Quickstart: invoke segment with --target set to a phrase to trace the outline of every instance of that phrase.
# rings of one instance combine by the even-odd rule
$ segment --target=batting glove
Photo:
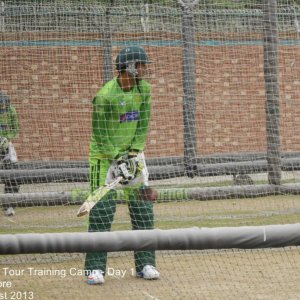
[[[137,150],[130,150],[128,154],[128,158],[133,161],[136,165],[136,172],[135,177],[138,177],[142,172],[145,166],[144,165],[144,161],[139,154],[141,153]]]
[[[117,161],[117,175],[123,177],[123,179],[120,183],[124,184],[128,184],[129,182],[130,181],[134,179],[137,171],[137,166],[136,159],[128,159],[128,155],[120,157]]]

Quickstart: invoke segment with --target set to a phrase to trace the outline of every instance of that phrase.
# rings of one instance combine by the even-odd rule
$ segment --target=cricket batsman
[[[157,197],[157,193],[148,186],[148,173],[145,161],[144,152],[149,124],[151,107],[151,85],[143,78],[147,71],[147,64],[150,62],[146,53],[142,47],[132,46],[121,50],[116,59],[117,77],[106,83],[97,93],[93,100],[92,131],[89,160],[90,166],[90,187],[92,192],[98,188],[112,182],[115,178],[122,176],[121,184],[124,190],[124,194],[127,201],[133,230],[154,229],[153,203]],[[110,231],[116,209],[116,190],[110,190],[91,210],[89,216],[89,232]],[[107,262],[107,252],[86,253],[85,268],[88,284],[103,284]],[[135,251],[134,256],[137,277],[148,279],[158,279],[160,275],[155,266],[155,251]]]

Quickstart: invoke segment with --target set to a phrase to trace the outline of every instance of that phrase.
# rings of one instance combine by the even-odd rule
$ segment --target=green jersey
[[[102,158],[112,159],[131,150],[139,151],[143,151],[145,146],[150,117],[151,101],[151,88],[149,83],[143,80],[139,81],[139,86],[135,86],[129,91],[123,91],[118,82],[117,78],[106,83],[97,93],[93,100],[92,133],[90,148],[90,158],[104,159]]]
[[[19,132],[19,123],[17,113],[13,105],[10,105],[7,112],[1,112],[0,115],[0,136],[5,137],[9,139],[15,138]]]

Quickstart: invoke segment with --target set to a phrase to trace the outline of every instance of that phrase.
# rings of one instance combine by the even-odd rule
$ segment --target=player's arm
[[[7,138],[10,139],[14,138],[18,135],[19,131],[19,121],[17,113],[15,108],[13,107],[15,106],[10,105],[9,110],[10,121],[9,128],[7,135]]]
[[[144,150],[146,142],[148,129],[149,128],[151,109],[151,93],[150,88],[151,87],[147,86],[147,89],[143,89],[142,92],[142,96],[143,100],[141,104],[140,111],[140,117],[137,125],[137,129],[130,150],[139,152]],[[143,91],[146,90],[145,92]]]
[[[110,138],[110,134],[111,128],[108,127],[109,123],[107,119],[108,112],[107,111],[110,107],[109,101],[105,97],[101,95],[97,95],[93,100],[92,126],[93,133],[99,152],[103,154],[108,158],[114,159],[117,156],[118,152],[115,148],[111,142]]]

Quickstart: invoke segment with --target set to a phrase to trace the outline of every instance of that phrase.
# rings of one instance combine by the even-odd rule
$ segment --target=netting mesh
[[[154,298],[159,299],[190,299],[200,297],[204,299],[220,299],[224,298],[235,299],[242,297],[249,299],[261,297],[280,299],[297,298],[299,292],[298,288],[299,272],[299,249],[286,249],[267,251],[263,250],[240,251],[236,250],[212,251],[159,252],[157,259],[158,265],[164,265],[160,281],[139,281],[132,275],[134,272],[132,264],[133,258],[131,252],[125,252],[117,256],[109,254],[108,278],[103,286],[94,288],[82,283],[82,255],[43,255],[18,256],[19,260],[8,260],[6,265],[2,264],[0,268],[8,268],[14,272],[23,272],[23,276],[14,275],[0,278],[13,281],[13,289],[30,292],[34,291],[34,297],[40,299],[61,299],[62,295],[76,299],[84,296],[90,299],[98,297],[100,292],[102,298],[117,299],[135,299],[139,298],[146,299]],[[6,288],[9,293],[13,290]]]
[[[8,96],[18,115],[20,126],[19,134],[11,139],[18,157],[17,164],[2,164],[0,171],[1,189],[0,202],[5,212],[0,216],[1,234],[87,231],[88,217],[76,218],[76,212],[89,193],[89,145],[92,128],[92,99],[106,81],[117,75],[114,64],[116,56],[123,47],[142,46],[153,62],[148,67],[151,74],[152,96],[152,110],[145,151],[149,174],[149,183],[158,193],[158,201],[154,205],[155,228],[165,229],[197,227],[233,227],[299,223],[299,133],[299,33],[300,11],[297,1],[277,1],[275,22],[269,32],[265,15],[267,2],[272,17],[272,1],[260,3],[248,0],[226,6],[222,1],[119,1],[98,3],[90,1],[38,2],[4,1],[0,8],[0,90]],[[102,298],[117,299],[199,299],[241,298],[294,299],[299,295],[299,247],[285,247],[281,249],[180,251],[157,251],[157,267],[162,275],[159,281],[147,282],[135,278],[134,259],[132,252],[109,253],[106,282],[101,291]],[[60,254],[4,255],[0,262],[0,292],[12,297],[13,293],[20,292],[18,299],[33,299],[90,298],[99,297],[99,290],[90,289],[84,282],[84,254]],[[130,230],[132,226],[123,188],[117,190],[117,201],[112,230]],[[7,216],[6,209],[13,207],[15,215]],[[268,77],[274,85],[267,91]],[[5,122],[1,116],[1,128]],[[11,281],[12,287],[5,287]]]

